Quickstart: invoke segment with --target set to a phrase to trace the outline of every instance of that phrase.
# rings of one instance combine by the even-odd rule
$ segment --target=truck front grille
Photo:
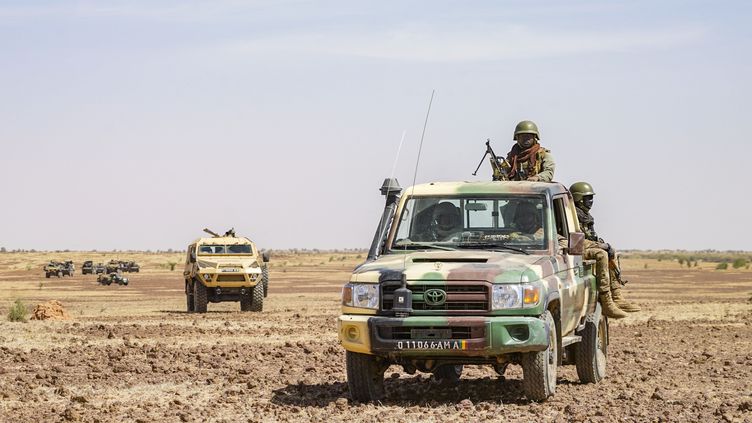
[[[244,282],[245,278],[243,274],[230,274],[226,275],[218,275],[217,282]]]
[[[449,314],[466,314],[489,311],[490,284],[483,282],[448,281],[444,282],[418,282],[407,286],[412,292],[413,311],[443,311]],[[387,311],[392,309],[393,303],[394,291],[399,288],[401,282],[393,281],[382,283],[382,310]],[[440,304],[430,303],[425,295],[426,291],[438,289],[446,294],[445,301]]]
[[[386,340],[428,340],[435,339],[439,340],[454,339],[466,339],[481,338],[485,337],[485,327],[481,326],[472,327],[470,326],[452,326],[436,328],[427,326],[423,327],[391,326],[382,326],[377,328],[379,338]]]

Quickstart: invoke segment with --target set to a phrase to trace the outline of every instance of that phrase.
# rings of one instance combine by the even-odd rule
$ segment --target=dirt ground
[[[436,385],[428,374],[408,375],[395,366],[386,371],[387,398],[380,404],[355,404],[349,397],[344,366],[345,352],[337,343],[335,318],[339,313],[339,290],[363,254],[306,254],[273,257],[269,295],[262,313],[240,313],[238,303],[210,304],[207,315],[186,314],[181,265],[170,271],[168,263],[182,260],[182,255],[119,254],[117,258],[140,260],[143,272],[130,275],[130,286],[98,286],[93,275],[45,279],[40,266],[50,258],[73,258],[78,267],[83,260],[106,261],[116,256],[99,253],[44,254],[0,253],[0,311],[5,317],[12,302],[19,298],[29,307],[50,300],[59,300],[72,319],[59,321],[0,322],[0,421],[18,422],[203,421],[483,421],[729,421],[752,422],[752,273],[748,271],[714,271],[707,268],[680,269],[626,260],[623,264],[628,282],[626,294],[641,305],[644,311],[621,321],[611,321],[607,379],[596,385],[580,385],[574,366],[560,367],[556,395],[545,403],[529,403],[521,393],[521,368],[512,365],[503,380],[491,368],[467,366],[458,387]]]

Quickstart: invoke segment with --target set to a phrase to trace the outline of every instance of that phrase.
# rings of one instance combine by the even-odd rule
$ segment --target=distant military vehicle
[[[268,254],[259,252],[255,244],[248,238],[236,236],[232,228],[223,235],[204,229],[212,238],[199,238],[188,246],[184,272],[187,307],[188,312],[206,313],[208,302],[240,301],[241,311],[262,311],[264,298],[268,289],[268,275],[267,264],[269,260]]]
[[[81,269],[81,273],[84,275],[88,274],[92,274],[94,273],[94,269],[93,262],[90,260],[84,262]]]
[[[128,261],[126,262],[122,262],[122,270],[125,272],[133,272],[138,273],[140,270],[140,266],[134,261]]]
[[[105,273],[106,268],[104,264],[100,263],[99,263],[95,266],[94,267],[94,273],[98,275],[98,274],[102,274]]]
[[[62,275],[65,276],[74,276],[75,267],[72,261],[68,260],[63,263],[62,263],[61,267]]]
[[[56,261],[50,261],[44,268],[46,278],[51,278],[49,277],[55,276],[59,278],[63,276],[62,264]]]
[[[457,384],[464,365],[491,365],[501,376],[509,364],[521,365],[523,378],[520,384],[529,400],[544,401],[555,393],[559,365],[574,364],[581,383],[597,383],[607,374],[608,321],[598,302],[593,261],[583,260],[584,241],[570,193],[560,183],[522,182],[438,182],[413,186],[400,198],[401,189],[395,179],[387,179],[381,189],[387,201],[366,261],[355,269],[342,292],[342,313],[338,320],[339,341],[346,350],[346,371],[351,398],[361,401],[378,401],[384,397],[384,372],[391,364],[401,365],[407,373],[432,372],[435,379]]]
[[[121,271],[121,265],[120,261],[119,261],[112,259],[105,265],[105,271],[107,274],[114,273]]]
[[[113,272],[108,274],[100,274],[97,278],[97,282],[102,285],[111,285],[112,283],[116,283],[119,285],[127,286],[129,282],[127,278],[123,277],[121,273],[117,272]]]

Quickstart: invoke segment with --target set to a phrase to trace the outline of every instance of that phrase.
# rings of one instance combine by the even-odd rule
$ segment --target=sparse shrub
[[[167,263],[170,269],[170,271],[174,271],[177,264],[177,262],[172,261]]]
[[[683,258],[679,258],[678,261],[679,265],[682,266],[683,266],[684,262],[684,259]]]
[[[694,262],[694,267],[698,267],[698,262],[696,259]]]
[[[330,256],[329,258],[329,262],[335,261],[334,260],[334,256]]]
[[[32,269],[32,265],[31,264],[27,264],[26,266],[26,270],[29,271]]]
[[[662,261],[662,257],[658,257],[657,261],[660,262]]]
[[[746,259],[742,258],[739,258],[735,259],[732,265],[734,269],[739,269],[739,268],[747,266],[748,263]]]
[[[39,290],[42,290],[44,286],[44,283],[40,281],[38,285]]]
[[[688,268],[691,268],[692,266],[692,262],[688,260],[686,263]]]
[[[726,262],[722,262],[718,264],[715,269],[718,270],[726,270],[728,267],[728,263]]]
[[[361,259],[362,257],[361,253],[360,255],[359,253],[356,257],[356,259]]]
[[[648,269],[648,263],[645,263],[644,265],[644,269]]]
[[[12,322],[26,322],[27,309],[24,303],[18,298],[11,307],[8,314],[8,320]]]

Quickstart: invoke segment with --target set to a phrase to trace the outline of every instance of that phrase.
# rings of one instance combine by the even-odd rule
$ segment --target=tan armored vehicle
[[[203,230],[213,236],[209,238],[199,238],[188,246],[184,272],[187,307],[188,312],[206,313],[208,302],[240,301],[242,311],[262,311],[264,298],[268,289],[268,255],[260,253],[255,244],[249,238],[236,236],[232,229],[223,235],[219,235],[207,229]]]

